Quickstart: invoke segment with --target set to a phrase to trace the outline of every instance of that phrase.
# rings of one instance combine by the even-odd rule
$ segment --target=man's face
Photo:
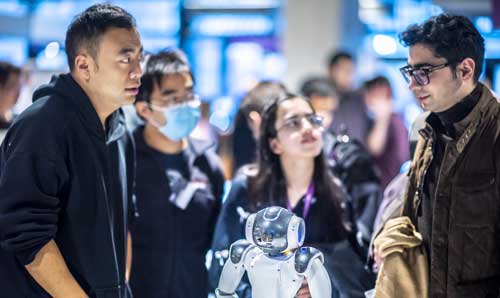
[[[337,108],[338,104],[338,98],[334,97],[324,96],[316,96],[314,95],[310,97],[311,103],[313,107],[317,114],[321,115],[323,118],[324,127],[329,128],[333,120],[333,114]]]
[[[96,96],[98,101],[105,101],[107,105],[115,107],[133,103],[138,92],[140,81],[142,74],[140,63],[142,59],[142,47],[138,33],[135,29],[110,28],[100,37],[96,60],[90,72],[89,87]]]
[[[21,84],[21,75],[19,74],[11,73],[8,78],[4,86],[0,88],[0,110],[5,111],[12,109],[17,102],[20,94]]]
[[[351,91],[353,88],[353,86],[355,71],[353,60],[345,58],[343,58],[339,60],[338,59],[337,63],[330,68],[330,77],[334,82],[336,87],[342,92]]]
[[[415,78],[412,77],[409,84],[409,87],[424,110],[434,112],[442,112],[452,107],[462,99],[462,96],[459,92],[461,85],[464,83],[454,75],[450,66],[449,66],[432,71],[429,75],[429,84],[425,85],[421,85],[416,82]],[[422,67],[430,67],[440,65],[449,62],[444,58],[436,57],[432,48],[422,44],[416,44],[410,47],[409,52],[408,65],[415,68]]]
[[[151,94],[151,105],[160,108],[166,108],[176,104],[183,103],[194,99],[194,86],[192,78],[190,74],[186,72],[180,72],[182,73],[171,74],[163,76],[160,85],[154,84],[153,90]],[[153,116],[159,124],[164,125],[168,119],[164,119],[164,114],[153,108]]]

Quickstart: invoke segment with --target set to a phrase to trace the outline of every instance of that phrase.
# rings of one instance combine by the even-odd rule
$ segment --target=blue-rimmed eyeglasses
[[[407,65],[399,69],[405,79],[407,83],[411,83],[410,82],[412,76],[418,84],[421,85],[426,85],[430,83],[429,74],[436,70],[452,65],[448,62],[442,64],[434,66],[431,65],[427,66],[422,66],[417,68]]]

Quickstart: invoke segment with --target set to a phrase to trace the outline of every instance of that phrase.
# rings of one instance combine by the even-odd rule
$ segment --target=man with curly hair
[[[418,232],[422,235],[422,244],[427,254],[429,273],[428,297],[500,297],[500,202],[499,198],[500,164],[500,105],[488,88],[477,81],[482,71],[484,56],[484,39],[467,17],[442,14],[431,18],[422,24],[411,26],[399,36],[403,44],[409,47],[408,65],[400,69],[420,105],[430,113],[420,134],[410,173],[402,215],[408,216]]]

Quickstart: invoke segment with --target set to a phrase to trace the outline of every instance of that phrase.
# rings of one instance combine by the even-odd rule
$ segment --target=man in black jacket
[[[130,284],[135,296],[142,298],[199,298],[208,296],[207,271],[205,265],[205,255],[209,249],[216,219],[220,209],[224,180],[220,165],[220,161],[211,143],[189,137],[198,122],[201,113],[199,100],[193,90],[194,84],[189,65],[182,51],[170,49],[151,56],[146,65],[142,85],[135,104],[137,113],[146,122],[134,131],[134,136],[137,146],[137,176],[136,185],[137,205],[140,216],[132,226],[134,261],[132,266]]]
[[[132,200],[134,173],[134,150],[132,140],[126,131],[121,105],[133,103],[140,84],[142,48],[133,17],[121,8],[106,4],[101,4],[90,7],[74,19],[67,30],[66,45],[70,73],[53,78],[50,84],[39,88],[33,96],[34,103],[14,121],[0,150],[0,287],[2,297],[62,297],[66,298],[103,297],[109,298],[128,297],[125,282],[128,223],[133,215]]]

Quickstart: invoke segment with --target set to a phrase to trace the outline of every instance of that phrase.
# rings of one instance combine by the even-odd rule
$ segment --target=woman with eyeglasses
[[[268,206],[279,206],[287,208],[306,221],[306,233],[304,245],[316,247],[322,251],[325,256],[325,265],[329,272],[334,290],[334,297],[364,297],[363,292],[372,286],[370,277],[363,269],[363,265],[350,245],[349,228],[345,224],[343,207],[345,195],[339,180],[333,177],[325,162],[325,158],[322,152],[322,137],[323,131],[322,118],[316,114],[310,102],[305,98],[288,93],[285,97],[274,101],[263,112],[257,164],[250,167],[234,180],[229,194],[224,204],[216,226],[213,247],[214,257],[222,266],[227,255],[227,250],[232,242],[244,238],[244,228],[245,220],[248,215]],[[212,265],[211,279],[212,287],[217,285],[220,267]],[[239,289],[240,297],[248,297],[249,285],[242,282]],[[295,296],[302,298],[310,296],[306,283]]]

